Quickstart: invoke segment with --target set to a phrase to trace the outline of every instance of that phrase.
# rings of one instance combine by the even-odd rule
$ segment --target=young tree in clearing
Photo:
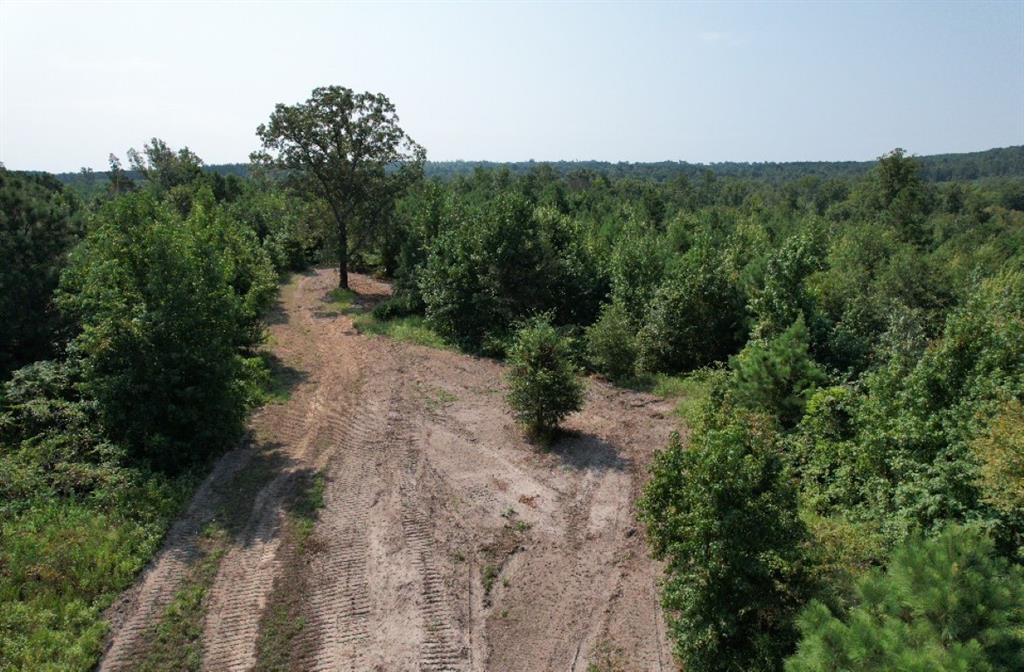
[[[329,204],[336,223],[340,288],[348,288],[348,227],[360,206],[381,193],[391,193],[390,189],[381,189],[382,185],[393,182],[395,171],[406,172],[421,165],[426,152],[399,127],[395,107],[384,94],[356,93],[344,86],[317,87],[306,102],[293,105],[277,104],[268,123],[259,125],[257,132],[263,147],[251,156],[251,161],[294,172],[307,179],[311,188]]]
[[[545,439],[550,438],[552,431],[565,416],[582,408],[585,386],[571,360],[568,341],[551,325],[548,315],[540,315],[526,322],[517,333],[508,354],[508,401],[516,417],[524,424],[531,435]]]

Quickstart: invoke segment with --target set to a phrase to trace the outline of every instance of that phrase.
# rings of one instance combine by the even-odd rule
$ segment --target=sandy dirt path
[[[189,574],[204,526],[219,516],[233,519],[233,533],[203,606],[202,667],[206,670],[249,670],[257,665],[259,639],[272,596],[290,592],[301,610],[302,631],[290,641],[292,669],[341,670],[579,671],[594,663],[618,670],[674,670],[657,601],[658,566],[647,557],[633,507],[653,451],[664,444],[675,425],[668,402],[590,380],[585,409],[566,420],[567,434],[546,451],[526,443],[504,404],[503,367],[494,361],[357,334],[349,316],[331,310],[328,296],[337,274],[327,270],[299,275],[285,288],[270,327],[274,352],[295,382],[288,401],[264,407],[250,422],[250,440],[220,460],[136,586],[109,611],[113,631],[100,670],[131,669],[146,647],[146,637]],[[324,505],[302,554],[288,551],[282,543],[287,501],[300,477],[315,473],[325,476]],[[387,285],[356,274],[350,281],[361,305],[369,305],[390,293]],[[255,465],[268,472],[250,497],[238,497],[230,486]]]

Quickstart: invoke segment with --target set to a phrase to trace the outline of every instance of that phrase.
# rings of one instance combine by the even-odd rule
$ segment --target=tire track
[[[421,463],[421,453],[415,441],[410,418],[396,403],[389,410],[390,422],[387,442],[402,452],[402,476],[399,486],[401,501],[401,522],[404,541],[412,556],[413,564],[420,578],[420,593],[417,605],[423,628],[423,637],[419,647],[418,669],[427,672],[452,672],[466,670],[468,665],[468,648],[459,643],[443,575],[435,559],[432,521],[417,500],[417,478]]]
[[[221,459],[197,491],[184,517],[174,524],[165,539],[163,549],[143,575],[132,601],[129,614],[112,635],[109,647],[97,666],[101,672],[113,672],[133,669],[144,646],[149,632],[160,619],[187,577],[193,563],[203,555],[198,543],[202,529],[212,518],[218,495],[214,485],[230,479],[248,464],[253,452],[246,446],[233,451]]]
[[[374,428],[365,426],[360,413],[351,412],[360,392],[360,351],[349,347],[349,357],[342,359],[335,357],[340,347],[336,322],[315,320],[312,311],[316,304],[302,304],[295,317],[297,329],[313,336],[316,386],[305,407],[305,414],[286,414],[280,423],[268,423],[269,437],[285,443],[278,452],[287,462],[257,496],[245,532],[223,560],[211,594],[203,640],[205,644],[203,669],[211,672],[245,670],[256,665],[260,623],[276,578],[282,574],[285,559],[280,553],[286,501],[300,473],[314,471],[330,461],[335,454],[355,453],[359,437],[372,435]],[[352,479],[352,472],[344,470],[342,488],[329,487],[325,495],[325,508],[344,514],[344,524],[324,531],[324,537],[336,541],[318,560],[330,565],[321,575],[334,578],[346,575],[346,569],[357,568],[359,555],[366,556],[365,541],[360,541],[365,524],[357,514],[362,507],[345,504],[358,483]],[[313,602],[347,601],[352,604],[353,585],[339,591],[336,583],[313,588]],[[318,290],[313,277],[300,282],[299,297]],[[365,617],[367,610],[357,604],[352,614]],[[343,616],[339,619],[343,631],[348,629]],[[352,638],[342,634],[341,644]],[[358,571],[353,584],[359,587]],[[361,591],[365,602],[365,585]]]
[[[262,611],[281,565],[277,557],[285,514],[283,504],[300,470],[307,467],[306,455],[315,448],[318,429],[317,414],[322,389],[316,389],[303,406],[304,414],[294,407],[286,410],[274,434],[285,441],[285,447],[279,451],[289,462],[256,494],[247,524],[239,538],[224,558],[210,593],[203,638],[205,644],[202,668],[211,672],[248,670],[256,663],[256,644]]]
[[[365,670],[369,667],[366,654],[370,641],[371,606],[367,570],[369,551],[367,528],[367,513],[371,504],[369,484],[372,479],[374,447],[386,428],[386,416],[372,395],[365,395],[362,403],[346,416],[333,410],[327,414],[326,435],[334,446],[335,459],[329,465],[323,512],[314,533],[319,549],[310,567],[309,613],[311,625],[305,637],[317,637],[317,656],[310,670]]]

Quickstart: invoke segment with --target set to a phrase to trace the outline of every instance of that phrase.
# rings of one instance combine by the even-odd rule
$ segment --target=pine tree
[[[730,364],[734,371],[732,390],[737,403],[752,410],[766,411],[777,417],[784,426],[791,427],[799,421],[810,393],[826,381],[826,376],[808,354],[808,333],[801,315],[792,325],[778,336],[765,343],[753,341],[738,355],[731,360]]]
[[[786,672],[906,670],[930,672],[1024,670],[1024,570],[995,555],[993,542],[978,528],[951,526],[936,538],[915,537],[895,551],[885,572],[876,571],[863,578],[856,587],[856,604],[846,615],[835,615],[823,603],[812,601],[798,619],[802,637],[797,653],[786,662]]]
[[[509,386],[508,401],[514,413],[531,434],[543,436],[551,432],[566,415],[582,407],[584,386],[571,359],[568,340],[559,335],[546,316],[539,316],[526,323],[518,332],[508,354],[509,371],[507,377]]]

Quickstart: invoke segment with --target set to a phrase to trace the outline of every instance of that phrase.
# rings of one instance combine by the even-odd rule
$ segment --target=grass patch
[[[318,511],[324,507],[325,478],[319,473],[303,479],[288,507],[289,514],[296,527],[297,537],[296,541],[304,547],[305,543],[311,535],[318,517]]]
[[[647,392],[668,399],[676,401],[676,414],[692,425],[709,400],[714,378],[720,370],[704,368],[682,375],[655,374],[635,378],[619,383],[633,390]]]
[[[357,303],[357,294],[351,290],[346,289],[336,288],[328,293],[327,309],[334,314],[359,314],[363,312],[363,307]]]
[[[247,396],[251,407],[274,403],[284,403],[290,399],[292,391],[305,377],[304,373],[287,365],[269,350],[263,349],[254,356],[242,360],[246,371],[245,380],[248,387]]]
[[[295,613],[297,607],[292,600],[283,601],[276,598],[267,608],[261,621],[260,632],[257,644],[257,662],[254,669],[258,672],[281,672],[293,669],[292,663],[294,643],[305,628],[306,622],[304,617]]]
[[[418,390],[424,399],[424,402],[428,410],[433,413],[437,413],[456,401],[458,397],[452,393],[441,388],[425,386],[417,383]]]
[[[417,315],[410,315],[384,321],[376,319],[372,314],[364,313],[355,318],[355,325],[359,332],[386,336],[397,340],[440,349],[450,349],[449,345],[434,331],[428,326],[424,317]]]
[[[601,641],[595,647],[592,654],[593,658],[589,663],[585,672],[618,672],[627,669],[626,660],[623,651],[619,648],[606,641]]]
[[[226,531],[214,523],[205,530],[200,544],[203,552],[202,558],[193,565],[184,586],[180,588],[149,636],[149,643],[146,654],[136,668],[144,672],[182,671],[191,672],[200,670],[202,658],[202,639],[205,610],[205,598],[215,579],[226,550]]]
[[[176,478],[114,469],[108,476],[117,492],[95,493],[86,499],[40,496],[16,512],[0,510],[0,670],[90,670],[96,664],[107,629],[102,613],[124,589],[128,587],[160,545],[164,532],[194,488],[196,479],[185,476]]]
[[[495,582],[500,572],[500,568],[495,565],[487,565],[483,567],[481,576],[485,597],[489,597]]]

